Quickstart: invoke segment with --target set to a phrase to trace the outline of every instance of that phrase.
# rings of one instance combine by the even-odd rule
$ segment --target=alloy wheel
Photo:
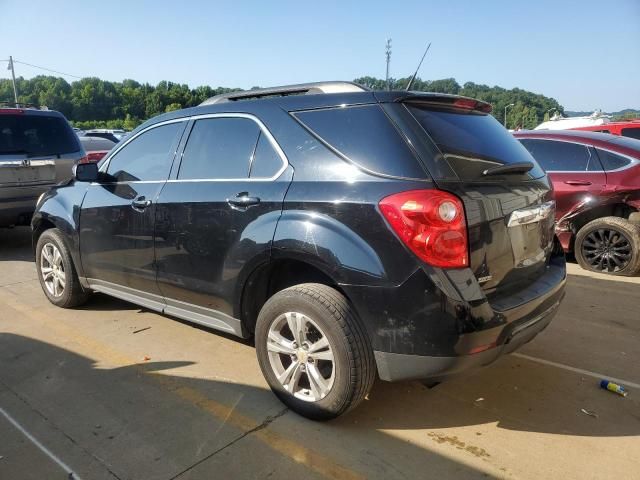
[[[50,295],[57,298],[62,296],[65,288],[66,276],[62,256],[57,246],[52,243],[47,243],[42,247],[40,261],[40,270],[43,280],[45,286]]]
[[[334,353],[328,338],[316,322],[304,314],[297,312],[287,312],[276,318],[269,328],[267,342],[267,348],[270,365],[278,381],[290,394],[302,400],[312,402],[319,401],[328,395],[334,383],[336,371]]]
[[[582,243],[581,247],[583,256],[593,270],[610,273],[622,270],[628,265],[632,257],[632,246],[630,241],[624,234],[617,230],[604,228],[598,228],[587,234]]]

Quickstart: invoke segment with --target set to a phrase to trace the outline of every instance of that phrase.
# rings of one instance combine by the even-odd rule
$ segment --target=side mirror
[[[95,163],[80,163],[74,166],[74,177],[77,181],[84,182],[97,182],[99,175],[98,165]]]

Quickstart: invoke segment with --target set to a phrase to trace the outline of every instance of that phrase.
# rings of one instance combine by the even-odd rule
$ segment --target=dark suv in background
[[[489,113],[489,104],[458,96],[404,92],[374,92],[349,82],[331,82],[233,93],[215,97],[194,108],[164,114],[141,125],[99,164],[78,164],[74,182],[52,189],[40,203],[32,224],[40,282],[49,301],[64,308],[81,304],[92,291],[103,292],[182,319],[244,337],[255,336],[257,355],[266,380],[279,398],[295,411],[314,419],[334,418],[364,400],[377,374],[382,380],[439,379],[485,364],[529,341],[550,323],[564,294],[565,264],[563,253],[554,236],[554,203],[549,179],[525,149]]]
[[[0,227],[29,224],[39,196],[54,185],[71,177],[73,164],[83,159],[84,151],[76,135],[63,115],[59,112],[29,108],[0,108]]]

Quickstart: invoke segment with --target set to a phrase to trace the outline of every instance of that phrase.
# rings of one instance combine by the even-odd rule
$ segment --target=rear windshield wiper
[[[534,164],[530,162],[521,162],[519,163],[515,163],[502,165],[490,168],[483,171],[483,176],[495,175],[509,173],[525,173],[529,171],[534,168]]]

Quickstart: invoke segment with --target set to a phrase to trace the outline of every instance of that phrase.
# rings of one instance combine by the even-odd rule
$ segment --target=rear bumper
[[[380,378],[385,381],[428,380],[440,381],[469,370],[490,364],[502,355],[512,352],[533,339],[539,333],[547,327],[557,312],[561,298],[547,310],[541,314],[529,319],[524,319],[506,338],[503,344],[474,354],[454,356],[427,356],[400,354],[388,352],[374,351],[375,358]]]
[[[380,378],[391,381],[417,379],[439,380],[472,368],[488,364],[503,354],[511,352],[532,339],[549,324],[554,316],[565,293],[566,267],[563,253],[558,248],[544,268],[544,272],[527,283],[514,284],[498,292],[494,291],[487,296],[470,269],[448,270],[426,269],[419,271],[397,288],[355,288],[343,287],[366,325],[374,352]]]

